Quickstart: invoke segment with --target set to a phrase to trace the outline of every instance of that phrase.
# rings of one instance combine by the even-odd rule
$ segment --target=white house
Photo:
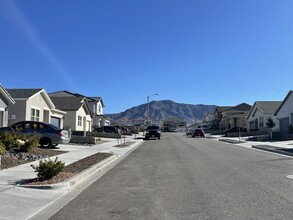
[[[0,85],[0,127],[4,127],[8,126],[8,121],[9,111],[9,107],[8,109],[9,104],[14,105],[15,103],[14,99],[10,96],[10,94],[6,91],[4,87]]]
[[[269,118],[273,119],[274,123],[276,120],[276,116],[275,118],[274,114],[281,104],[281,101],[256,101],[253,105],[247,116],[248,128],[249,131],[268,131],[269,129],[266,125],[267,119]]]
[[[289,126],[292,125],[293,125],[293,90],[290,90],[285,98],[275,113],[274,116],[276,116],[276,125],[277,129],[281,132],[282,135],[287,135],[289,132]]]

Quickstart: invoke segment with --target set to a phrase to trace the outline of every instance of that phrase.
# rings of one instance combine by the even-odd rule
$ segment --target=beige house
[[[220,124],[222,130],[230,129],[230,128],[234,127],[238,127],[247,128],[247,123],[246,118],[252,106],[245,103],[243,103],[241,104],[236,106],[229,109],[227,109],[221,113],[222,117]]]
[[[89,107],[86,97],[77,97],[71,96],[73,97],[51,97],[52,100],[54,104],[57,108],[67,112],[67,114],[64,120],[64,127],[69,128],[70,128],[74,131],[92,131],[92,121],[93,115]]]
[[[15,103],[14,99],[10,96],[10,95],[5,89],[5,88],[0,85],[0,127],[4,127],[8,126],[8,122],[9,110],[8,106],[9,104],[14,105]]]
[[[9,119],[8,124],[10,125],[23,120],[30,121],[40,121],[44,122],[51,123],[63,129],[63,123],[64,115],[67,113],[58,109],[57,109],[44,89],[7,89],[7,91],[15,101],[15,105],[9,104]]]
[[[49,93],[50,98],[51,97],[82,97],[86,98],[87,103],[90,110],[92,114],[92,121],[91,123],[92,127],[99,127],[103,126],[110,125],[110,121],[104,116],[103,111],[103,110],[105,106],[102,98],[100,97],[89,97],[82,95],[78,93],[74,93],[64,90],[62,91],[60,91]]]

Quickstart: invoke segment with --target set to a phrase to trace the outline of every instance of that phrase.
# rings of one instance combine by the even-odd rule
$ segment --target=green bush
[[[19,148],[21,152],[31,152],[36,148],[39,146],[39,138],[35,136],[27,136],[25,142],[19,146]]]
[[[58,157],[57,156],[53,162],[51,159],[46,160],[42,160],[39,162],[39,166],[37,166],[31,165],[31,166],[35,171],[40,181],[47,180],[48,180],[55,176],[62,171],[65,167],[65,163],[58,161]]]
[[[7,149],[5,150],[9,150],[13,145],[14,147],[15,141],[15,135],[7,132],[5,132],[1,134],[0,137],[0,141],[4,146]]]
[[[4,155],[6,151],[6,149],[0,142],[0,155]]]

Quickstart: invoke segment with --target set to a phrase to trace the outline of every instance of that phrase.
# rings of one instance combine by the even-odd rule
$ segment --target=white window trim
[[[31,106],[30,111],[30,119],[33,121],[38,121],[36,120],[37,118],[35,114],[34,116],[34,120],[32,120],[32,109],[40,111],[39,112],[39,117],[38,118],[40,122],[41,120],[40,121],[41,116],[40,118],[41,109],[38,107]]]

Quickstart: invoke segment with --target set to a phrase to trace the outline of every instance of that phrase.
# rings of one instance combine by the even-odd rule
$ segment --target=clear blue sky
[[[156,93],[160,95],[151,97],[151,100],[162,100],[169,99],[180,103],[197,104],[236,105],[245,102],[252,105],[254,101],[283,100],[289,90],[293,89],[293,0],[287,0],[126,0],[52,0],[48,1],[32,0],[0,0],[0,83],[7,88],[43,88],[48,92],[67,90],[90,96],[101,96],[106,106],[105,113],[118,113],[134,106],[146,103],[147,96]]]

